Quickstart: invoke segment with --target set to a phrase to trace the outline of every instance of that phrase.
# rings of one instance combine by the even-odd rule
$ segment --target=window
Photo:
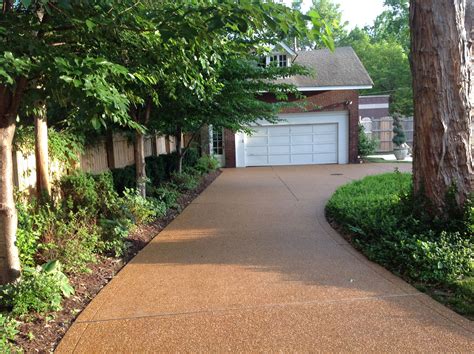
[[[270,56],[270,63],[276,62],[278,67],[287,67],[287,56],[285,55],[272,55],[274,56]]]
[[[212,134],[212,143],[213,143],[212,147],[212,151],[214,155],[223,155],[223,130],[221,129],[213,129]]]
[[[279,59],[278,66],[281,67],[287,67],[287,56],[285,55],[279,55]]]

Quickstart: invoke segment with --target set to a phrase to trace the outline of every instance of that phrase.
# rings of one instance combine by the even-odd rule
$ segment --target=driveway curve
[[[338,186],[369,174],[393,171],[394,167],[409,171],[409,164],[368,164],[227,169],[164,230],[129,263],[99,294],[77,319],[57,348],[57,353],[199,351],[255,351],[420,352],[474,352],[474,324],[459,316],[361,255],[330,227],[324,216],[325,203]]]

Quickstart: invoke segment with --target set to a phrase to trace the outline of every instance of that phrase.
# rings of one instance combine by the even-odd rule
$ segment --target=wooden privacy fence
[[[393,130],[393,117],[383,117],[381,118],[362,118],[361,123],[364,127],[365,132],[370,136],[378,140],[377,152],[392,152],[394,147],[392,140],[394,135]],[[402,118],[402,123],[405,133],[407,140],[407,144],[413,147],[413,136],[414,128],[413,117]]]
[[[96,174],[107,171],[114,168],[122,168],[135,163],[134,152],[134,145],[126,136],[119,134],[115,134],[107,139],[103,138],[99,139],[94,145],[86,147],[85,151],[79,158],[79,162],[78,166],[80,170]],[[34,153],[26,155],[18,151],[14,151],[13,156],[14,171],[13,172],[15,185],[19,191],[27,191],[32,192],[36,186],[36,166]],[[145,157],[154,155],[167,154],[176,151],[176,141],[174,137],[168,136],[147,136],[145,139]],[[57,180],[67,172],[59,161],[50,161],[49,170],[51,181]]]

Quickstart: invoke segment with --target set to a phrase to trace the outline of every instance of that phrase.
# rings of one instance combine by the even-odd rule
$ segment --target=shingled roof
[[[293,76],[288,78],[277,80],[280,82],[293,84],[303,91],[316,88],[321,89],[340,89],[348,87],[355,88],[368,88],[373,86],[373,82],[368,73],[354,51],[351,47],[341,47],[332,52],[327,49],[304,51],[298,51],[294,63],[311,68],[314,72],[314,77],[308,76]]]

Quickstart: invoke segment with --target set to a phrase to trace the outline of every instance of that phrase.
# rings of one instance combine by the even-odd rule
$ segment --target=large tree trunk
[[[49,173],[48,139],[47,113],[45,104],[39,101],[36,104],[34,117],[35,121],[35,149],[36,171],[36,184],[37,194],[39,199],[48,199],[51,191]]]
[[[465,25],[466,0],[410,0],[410,19],[411,35],[415,122],[413,174],[415,195],[422,196],[430,202],[434,214],[442,215],[445,209],[447,192],[453,187],[457,204],[460,208],[465,203],[471,190],[470,177],[473,168],[470,141],[471,104],[470,57],[468,34]]]
[[[0,86],[0,279],[1,283],[14,282],[20,275],[21,271],[18,250],[15,244],[16,239],[17,221],[17,216],[14,197],[12,144],[16,126],[16,118],[21,98],[26,85],[26,78],[18,79],[14,90],[8,87]]]

